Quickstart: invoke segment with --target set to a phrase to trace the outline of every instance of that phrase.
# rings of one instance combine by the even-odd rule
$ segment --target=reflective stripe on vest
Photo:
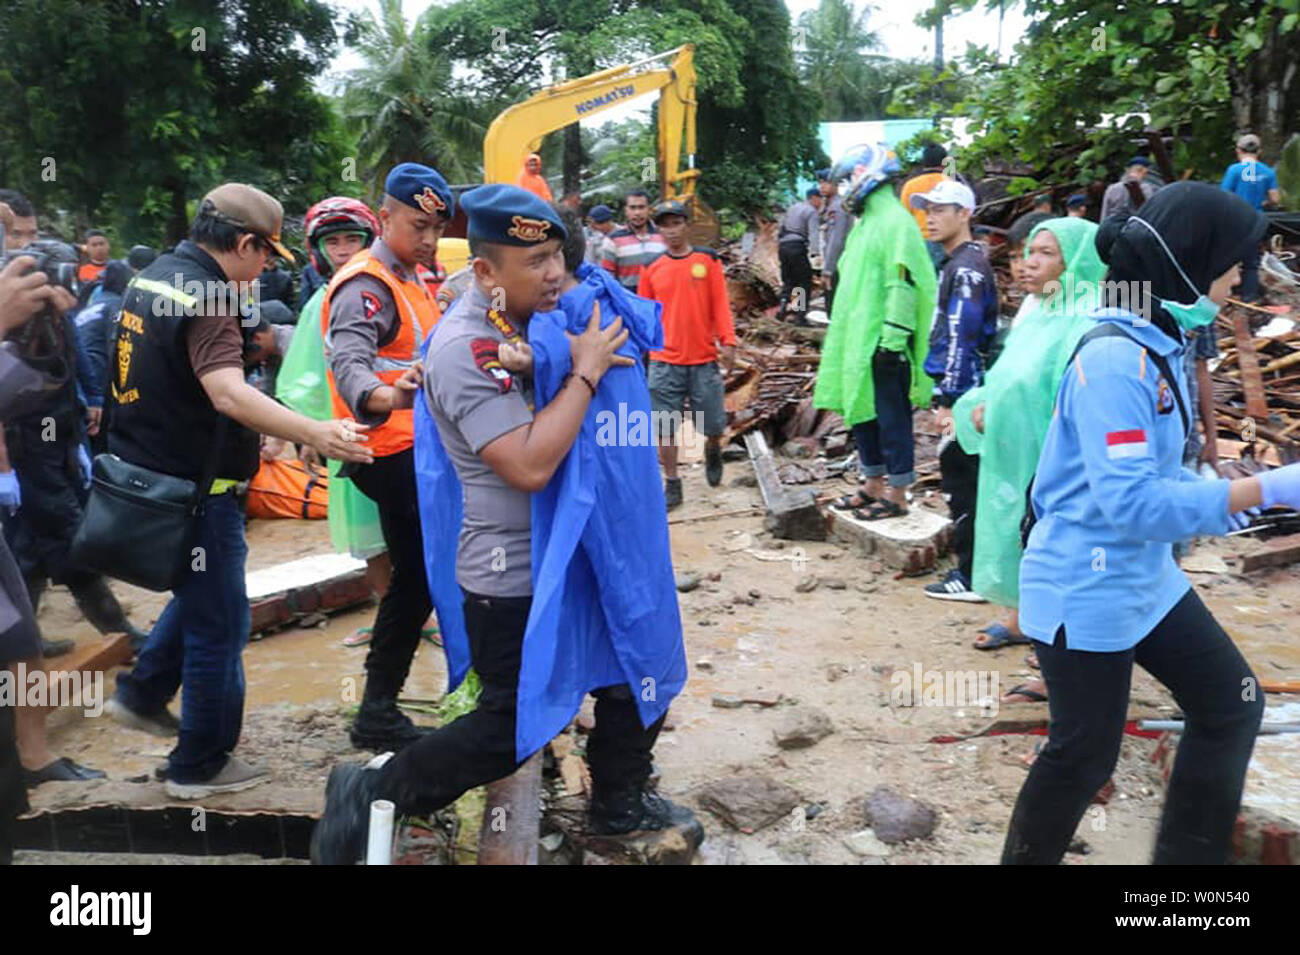
[[[143,291],[168,298],[179,303],[186,308],[197,308],[198,300],[169,284],[150,279],[144,279],[136,276],[128,284],[128,288],[135,287]]]

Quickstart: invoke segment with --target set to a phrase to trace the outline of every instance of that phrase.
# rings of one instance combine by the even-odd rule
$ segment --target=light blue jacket
[[[1225,534],[1230,528],[1227,504],[1229,480],[1204,480],[1182,467],[1185,430],[1172,389],[1183,381],[1183,347],[1147,321],[1123,310],[1105,309],[1095,313],[1097,320],[1122,324],[1133,338],[1107,337],[1086,342],[1065,372],[1035,478],[1031,501],[1037,518],[1020,567],[1020,627],[1031,638],[1051,644],[1063,624],[1069,649],[1109,652],[1126,650],[1139,643],[1185,594],[1191,585],[1173,560],[1172,543],[1194,536]],[[1164,355],[1176,380],[1167,383],[1151,356]]]

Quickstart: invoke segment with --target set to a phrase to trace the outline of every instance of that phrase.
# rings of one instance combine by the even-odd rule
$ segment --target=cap
[[[1127,166],[1136,166],[1151,167],[1151,162],[1147,157],[1138,155],[1129,159]]]
[[[385,181],[385,193],[400,202],[431,215],[436,214],[450,220],[454,215],[455,199],[444,177],[432,168],[418,163],[406,162],[393,167]]]
[[[279,256],[289,261],[294,261],[294,255],[281,241],[280,235],[283,219],[283,209],[280,202],[268,194],[250,185],[239,183],[225,183],[210,191],[203,199],[200,210],[209,205],[209,212],[221,221],[259,236],[268,242]]]
[[[1261,145],[1259,137],[1252,133],[1247,133],[1239,137],[1236,142],[1236,148],[1244,152],[1255,153],[1259,150]]]
[[[972,212],[975,207],[975,196],[970,188],[957,180],[945,178],[939,181],[929,192],[922,194],[913,194],[909,201],[912,209],[924,209],[930,205],[941,205],[945,204],[958,205]]]
[[[661,201],[653,206],[652,213],[652,220],[656,222],[661,218],[668,215],[677,215],[689,220],[690,216],[686,207],[681,201],[673,199]]]
[[[127,261],[130,267],[138,272],[156,259],[159,254],[152,248],[145,245],[135,245],[129,250]]]
[[[598,204],[590,209],[588,213],[588,218],[595,222],[601,223],[609,221],[613,219],[614,215],[613,211],[607,206],[603,204]]]
[[[1065,203],[1065,207],[1069,208],[1087,205],[1087,196],[1084,194],[1072,194],[1067,199]]]
[[[492,243],[519,246],[531,246],[550,239],[564,240],[568,234],[558,215],[551,205],[533,194],[517,186],[502,184],[491,184],[477,187],[465,193],[460,201],[468,219],[468,238]]]

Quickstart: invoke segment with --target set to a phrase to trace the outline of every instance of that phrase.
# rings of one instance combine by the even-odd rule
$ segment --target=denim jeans
[[[165,707],[183,685],[184,691],[179,739],[169,758],[168,777],[179,783],[203,782],[220,772],[241,733],[245,686],[241,655],[249,636],[251,622],[245,582],[246,543],[242,516],[233,492],[209,498],[205,511],[198,519],[194,546],[202,549],[202,565],[191,564],[151,632],[132,671],[119,677],[116,690],[119,701],[138,713],[153,714]]]
[[[877,350],[872,363],[877,418],[856,424],[851,429],[858,452],[861,472],[866,477],[886,476],[891,487],[907,487],[915,481],[914,464],[914,444],[910,395],[911,383],[911,366],[904,356]]]

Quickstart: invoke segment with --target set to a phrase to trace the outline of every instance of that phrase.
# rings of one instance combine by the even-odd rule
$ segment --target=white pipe
[[[395,805],[392,801],[380,799],[372,802],[370,808],[370,821],[366,860],[366,865],[391,865],[391,854],[393,838]]]

